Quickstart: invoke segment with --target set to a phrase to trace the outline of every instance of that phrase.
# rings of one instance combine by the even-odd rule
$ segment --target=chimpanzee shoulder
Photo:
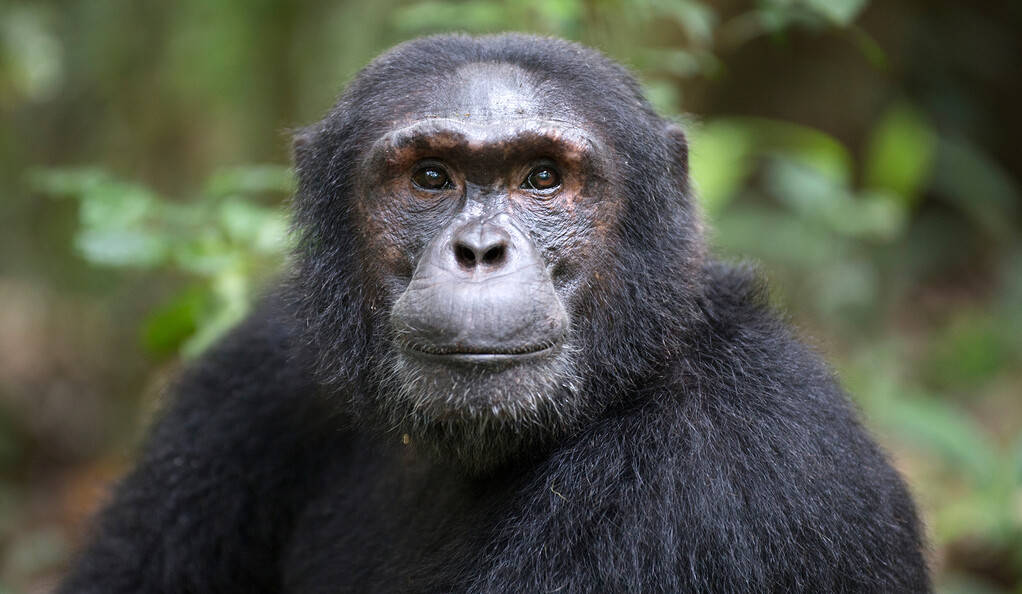
[[[900,478],[861,427],[856,414],[823,362],[797,339],[769,305],[764,282],[748,267],[711,262],[705,269],[707,290],[700,306],[705,315],[690,329],[689,350],[654,386],[588,428],[545,461],[531,492],[526,514],[503,528],[494,566],[477,591],[492,591],[507,583],[572,591],[742,592],[749,591],[794,592],[927,592],[930,587],[912,500]],[[582,575],[572,568],[590,568]]]

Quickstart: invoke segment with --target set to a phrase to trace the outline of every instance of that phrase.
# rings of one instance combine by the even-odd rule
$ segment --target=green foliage
[[[789,0],[774,1],[778,4],[784,6],[801,5],[813,13],[824,18],[837,25],[846,26],[851,25],[867,4],[867,0],[804,0],[800,2]]]
[[[927,456],[932,462],[923,470],[928,480],[945,486],[944,490],[927,492],[927,502],[934,511],[931,527],[938,542],[980,537],[993,539],[1004,547],[1022,539],[1022,522],[1017,509],[1018,497],[1022,490],[1019,452],[1022,447],[1022,435],[1006,444],[998,444],[974,419],[964,415],[957,406],[919,388],[911,388],[911,383],[899,374],[894,362],[904,358],[896,352],[902,345],[890,342],[873,352],[864,352],[845,371],[845,375],[867,413],[901,450]]]
[[[725,251],[742,257],[752,255],[788,271],[788,282],[801,286],[804,302],[818,311],[822,318],[844,317],[875,302],[880,282],[871,261],[870,244],[895,242],[903,233],[909,214],[909,201],[892,191],[861,190],[852,185],[857,173],[850,152],[837,140],[817,130],[777,121],[745,118],[716,119],[696,128],[693,138],[691,169],[704,209],[717,221],[716,244]],[[776,206],[768,208],[762,205],[764,196],[770,198]]]
[[[97,169],[40,169],[31,176],[37,191],[78,200],[80,226],[74,242],[81,257],[95,265],[179,272],[202,280],[154,313],[145,324],[142,335],[144,344],[155,353],[168,353],[179,349],[186,356],[195,356],[246,315],[260,278],[277,268],[288,248],[288,227],[282,212],[277,206],[263,206],[249,199],[253,196],[290,193],[293,177],[286,167],[263,165],[216,171],[198,197],[189,201],[171,201],[144,187],[114,178]]]
[[[920,112],[908,103],[896,103],[877,122],[871,136],[864,166],[865,186],[875,191],[884,191],[911,203],[917,200],[924,183],[928,181],[935,154],[937,137],[932,127]]]
[[[752,170],[753,165],[752,158],[755,139],[751,130],[740,122],[728,119],[721,119],[696,126],[690,131],[690,169],[695,187],[704,209],[712,216],[718,214],[737,193]]]
[[[929,379],[938,387],[952,389],[968,389],[981,384],[995,377],[999,371],[1011,362],[1014,354],[1004,330],[1006,329],[1001,320],[992,316],[989,312],[961,311],[934,338],[927,362]]]

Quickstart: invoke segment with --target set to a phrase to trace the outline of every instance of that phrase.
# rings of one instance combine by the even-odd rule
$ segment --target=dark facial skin
[[[479,125],[448,119],[425,121],[385,136],[374,149],[371,161],[382,173],[381,211],[396,203],[393,220],[408,227],[395,229],[398,238],[381,238],[413,245],[385,246],[384,251],[418,255],[410,282],[396,302],[391,315],[401,349],[440,364],[510,365],[548,354],[561,346],[568,328],[568,318],[551,278],[551,272],[576,268],[584,256],[570,249],[553,249],[586,232],[592,221],[579,220],[578,213],[593,212],[592,197],[584,196],[586,175],[592,168],[592,143],[577,131],[554,122],[498,120]],[[398,277],[411,261],[397,261],[393,274]]]
[[[496,456],[504,454],[505,431],[528,440],[528,426],[556,427],[571,425],[583,404],[570,396],[578,387],[580,372],[573,356],[572,321],[579,288],[591,282],[616,224],[618,202],[609,198],[612,163],[602,142],[561,110],[540,101],[542,94],[521,71],[508,66],[477,66],[455,75],[451,94],[435,96],[375,141],[364,160],[359,207],[364,248],[378,266],[369,272],[386,291],[392,335],[391,355],[382,376],[393,380],[392,423],[458,456],[459,439],[451,434],[472,433],[475,448],[489,446]],[[467,457],[479,459],[478,452],[464,452]]]

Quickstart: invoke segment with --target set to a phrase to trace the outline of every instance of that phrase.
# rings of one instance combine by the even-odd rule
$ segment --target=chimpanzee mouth
[[[510,347],[501,347],[482,345],[440,345],[403,342],[399,345],[403,351],[416,357],[441,363],[454,364],[486,365],[511,364],[542,358],[554,353],[559,348],[559,341],[548,340],[540,343]]]

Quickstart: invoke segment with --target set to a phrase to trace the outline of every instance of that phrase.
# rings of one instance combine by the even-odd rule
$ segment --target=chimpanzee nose
[[[501,268],[507,261],[511,238],[509,233],[498,225],[488,222],[472,222],[459,229],[455,234],[452,241],[455,259],[460,267],[470,271],[480,266],[490,269]]]

